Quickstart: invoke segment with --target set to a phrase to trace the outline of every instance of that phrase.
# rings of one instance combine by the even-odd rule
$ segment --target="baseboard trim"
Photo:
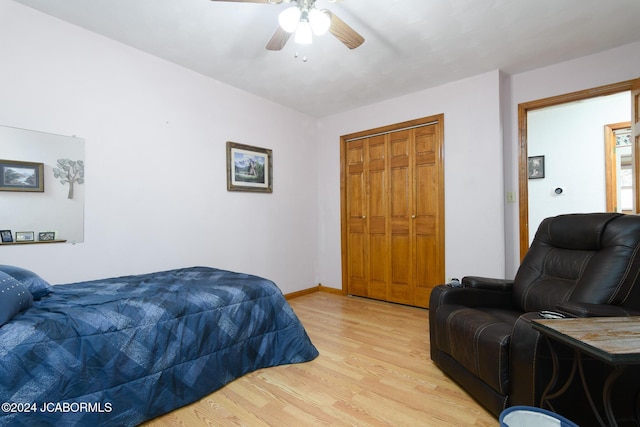
[[[287,300],[311,294],[317,292],[325,292],[340,295],[346,295],[343,290],[324,286],[322,284],[318,284],[318,285],[311,288],[306,289],[290,293],[284,295]]]

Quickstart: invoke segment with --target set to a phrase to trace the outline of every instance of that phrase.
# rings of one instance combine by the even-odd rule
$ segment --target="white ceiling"
[[[513,74],[590,54],[640,40],[640,0],[346,0],[333,3],[328,0],[317,0],[316,7],[329,9],[363,36],[366,43],[351,51],[330,34],[314,38],[313,45],[302,48],[290,40],[282,51],[266,51],[265,46],[277,27],[277,16],[288,4],[279,5],[201,0],[14,0],[23,4],[247,91],[316,117],[321,117],[497,69]],[[306,55],[307,63],[300,58]]]

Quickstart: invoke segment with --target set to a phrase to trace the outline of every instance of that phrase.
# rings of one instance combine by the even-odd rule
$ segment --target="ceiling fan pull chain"
[[[306,63],[308,60],[306,55],[303,55],[302,57],[302,61]],[[300,56],[298,52],[296,51],[294,55],[294,59],[296,59]]]

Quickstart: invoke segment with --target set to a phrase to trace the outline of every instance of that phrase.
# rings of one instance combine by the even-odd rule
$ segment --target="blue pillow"
[[[14,278],[0,271],[0,327],[12,319],[15,315],[31,306],[33,302],[33,297],[26,287],[24,286]]]
[[[0,271],[5,273],[19,281],[22,285],[26,287],[32,295],[34,300],[38,300],[51,292],[52,286],[46,281],[31,271],[19,267],[8,265],[0,265]]]

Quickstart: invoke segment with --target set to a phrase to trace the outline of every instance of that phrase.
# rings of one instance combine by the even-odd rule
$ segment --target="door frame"
[[[444,192],[444,114],[430,116],[416,119],[349,134],[340,136],[340,188],[341,246],[342,288],[343,294],[348,294],[348,232],[347,228],[348,222],[346,181],[347,177],[346,171],[347,167],[347,145],[348,141],[389,133],[409,128],[425,126],[435,122],[439,126],[443,126],[440,130],[442,137],[438,155],[442,162],[438,179],[438,185],[442,190],[442,195]],[[438,228],[440,232],[439,250],[444,254],[444,197],[443,196],[437,201],[440,205],[439,209]]]
[[[605,156],[606,206],[607,212],[613,212],[617,211],[617,206],[620,202],[617,197],[617,177],[616,154],[615,150],[616,146],[616,140],[615,131],[617,130],[629,128],[631,127],[631,121],[612,124],[608,124],[604,126],[605,138]]]
[[[528,158],[527,135],[527,115],[529,111],[582,100],[619,93],[632,90],[638,79],[634,79],[621,82],[570,93],[518,104],[518,129],[519,151],[519,206],[520,260],[522,260],[529,247],[528,189],[527,156]],[[633,146],[634,156],[634,164],[638,164],[639,147]],[[640,200],[637,196],[639,191],[638,186],[635,187],[636,200]]]

